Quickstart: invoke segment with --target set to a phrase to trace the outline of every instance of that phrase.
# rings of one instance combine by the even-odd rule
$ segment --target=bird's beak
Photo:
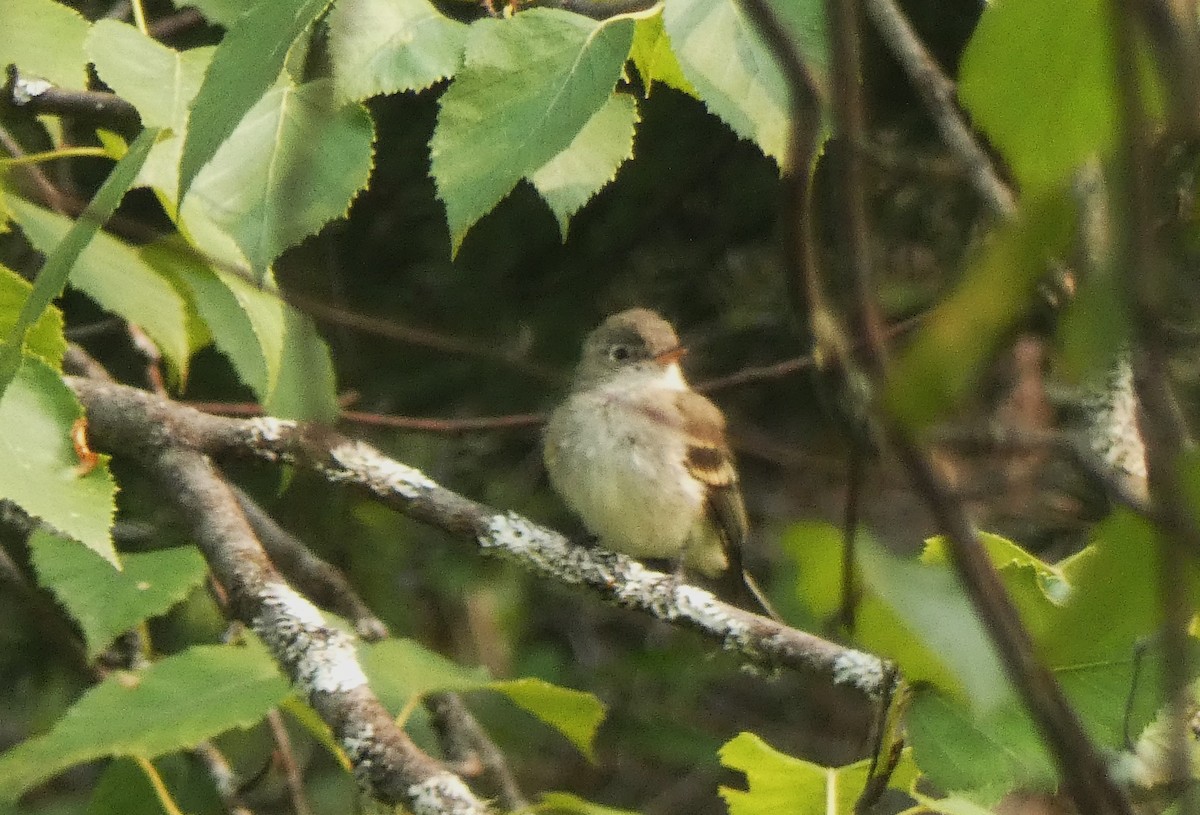
[[[676,347],[663,352],[654,357],[655,361],[665,367],[678,362],[681,358],[687,354],[687,348],[683,346],[676,346]]]

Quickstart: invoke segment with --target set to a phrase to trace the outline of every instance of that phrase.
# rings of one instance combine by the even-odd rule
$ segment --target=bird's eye
[[[627,360],[631,355],[630,349],[626,346],[622,345],[616,345],[610,348],[609,355],[613,361],[620,362]]]

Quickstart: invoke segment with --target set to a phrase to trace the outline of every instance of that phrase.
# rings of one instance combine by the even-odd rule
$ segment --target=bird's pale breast
[[[725,557],[718,540],[705,540],[713,535],[707,522],[705,489],[684,467],[684,438],[678,433],[664,434],[661,424],[670,418],[635,409],[618,394],[591,391],[572,395],[552,416],[546,431],[545,460],[553,486],[605,546],[637,557],[680,558],[690,567],[709,575],[725,567]],[[660,396],[669,401],[669,392]]]

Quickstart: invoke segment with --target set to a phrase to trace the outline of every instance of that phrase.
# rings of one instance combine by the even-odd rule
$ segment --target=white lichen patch
[[[338,466],[326,468],[327,474],[334,480],[351,482],[366,486],[377,494],[383,496],[396,494],[408,499],[413,499],[439,485],[419,470],[396,461],[382,454],[372,446],[358,441],[350,441],[336,446],[330,450],[330,458]]]
[[[878,657],[852,649],[846,649],[833,660],[833,679],[835,684],[846,684],[854,686],[868,695],[877,696],[883,688],[884,676],[884,664]]]
[[[351,724],[357,724],[358,726],[345,732],[341,737],[339,741],[352,766],[356,781],[362,789],[369,790],[373,764],[370,758],[371,751],[376,746],[376,735],[373,725],[359,720],[352,720]]]
[[[540,526],[513,512],[493,514],[484,526],[485,531],[478,538],[478,542],[483,549],[496,551],[532,566],[536,571],[554,576],[567,583],[580,584],[588,582],[586,574],[599,568],[596,560],[586,548],[573,545],[562,535]]]
[[[447,772],[439,772],[422,781],[408,787],[409,805],[414,815],[486,815],[492,811],[476,798],[463,781],[454,774]]]
[[[346,692],[365,685],[367,680],[359,664],[352,640],[347,634],[326,624],[320,613],[313,604],[283,583],[269,583],[259,594],[261,610],[250,626],[276,657],[292,671],[294,682],[306,696],[318,692],[329,693]]]
[[[261,456],[273,461],[285,457],[274,448],[289,434],[294,432],[296,428],[296,422],[278,419],[273,417],[254,417],[246,421],[254,450]]]

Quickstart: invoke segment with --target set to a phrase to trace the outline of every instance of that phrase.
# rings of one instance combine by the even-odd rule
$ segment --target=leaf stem
[[[142,0],[131,0],[131,5],[134,22],[141,33],[147,36],[151,36],[150,30],[148,25]]]
[[[134,760],[140,767],[150,783],[164,811],[169,815],[183,815],[182,811],[174,801],[161,776],[150,760],[140,756],[133,756]]]
[[[32,153],[17,157],[6,158],[0,159],[0,168],[6,168],[33,164],[60,159],[82,157],[110,157],[108,152],[102,147],[73,147]]]

